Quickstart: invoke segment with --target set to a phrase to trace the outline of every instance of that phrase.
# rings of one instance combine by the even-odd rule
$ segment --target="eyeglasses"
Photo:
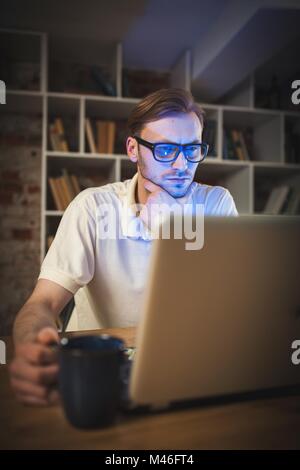
[[[160,162],[165,162],[167,163],[175,161],[182,151],[186,159],[190,162],[194,163],[198,163],[204,160],[208,153],[209,145],[205,143],[195,143],[180,145],[182,144],[170,143],[151,143],[139,137],[134,135],[133,137],[137,140],[138,143],[150,149],[152,152],[154,159]]]

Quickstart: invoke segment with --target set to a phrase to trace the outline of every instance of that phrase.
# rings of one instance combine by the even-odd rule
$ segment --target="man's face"
[[[182,151],[174,162],[160,162],[155,160],[151,150],[139,144],[138,160],[137,164],[140,172],[147,179],[158,185],[166,191],[173,197],[176,198],[184,196],[193,180],[198,164],[187,161]],[[140,137],[145,140],[152,143],[161,142],[169,142],[183,144],[201,142],[202,134],[202,127],[196,114],[192,112],[188,114],[174,114],[152,122],[148,123],[142,131]]]

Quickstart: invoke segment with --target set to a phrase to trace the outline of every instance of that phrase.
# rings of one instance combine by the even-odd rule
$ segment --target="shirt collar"
[[[134,210],[134,205],[137,204],[135,197],[136,190],[138,181],[138,174],[137,172],[129,182],[127,190],[125,193],[125,196],[122,201],[122,210],[121,219],[122,229],[123,235],[129,238],[141,239],[149,241],[153,239],[151,233],[147,227],[143,223],[139,216],[137,216]]]

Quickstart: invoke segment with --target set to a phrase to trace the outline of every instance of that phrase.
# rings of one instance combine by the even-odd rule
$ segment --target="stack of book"
[[[294,122],[287,122],[285,130],[285,147],[286,161],[289,163],[300,164],[300,122],[298,119]]]
[[[49,185],[55,206],[56,210],[63,211],[66,209],[69,204],[74,198],[81,190],[77,177],[73,174],[69,175],[66,169],[62,169],[62,176],[54,178],[50,176],[48,179]]]
[[[116,124],[114,121],[102,120],[96,120],[94,124],[90,118],[85,118],[85,131],[89,152],[93,153],[108,154],[113,154],[115,149]],[[94,130],[95,128],[96,134],[96,140]]]
[[[110,71],[110,67],[86,64],[70,61],[55,60],[50,62],[49,71],[49,88],[53,91],[72,93],[79,93],[97,95],[101,94],[111,96],[116,96],[116,90],[115,81],[111,75]]]
[[[216,138],[216,121],[214,120],[205,120],[205,122],[203,132],[202,140],[209,145],[209,150],[208,155],[211,156],[216,156],[216,150],[215,146]]]
[[[252,150],[252,133],[251,129],[241,130],[235,128],[231,129],[224,129],[223,134],[223,159],[239,160],[244,161],[251,160]]]
[[[54,122],[50,123],[49,126],[49,136],[52,149],[52,150],[62,152],[68,152],[69,148],[65,133],[65,131],[62,119],[58,117],[59,118],[55,118]]]
[[[265,214],[269,214],[273,215],[280,214],[295,215],[300,214],[300,190],[296,188],[285,185],[281,185],[273,188],[270,193],[266,203],[263,211]]]

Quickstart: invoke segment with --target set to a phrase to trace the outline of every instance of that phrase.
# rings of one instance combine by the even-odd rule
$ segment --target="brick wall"
[[[40,224],[41,158],[41,119],[37,117],[2,115],[0,119],[0,253],[0,335],[10,334],[15,315],[33,290],[39,272],[40,262]]]

